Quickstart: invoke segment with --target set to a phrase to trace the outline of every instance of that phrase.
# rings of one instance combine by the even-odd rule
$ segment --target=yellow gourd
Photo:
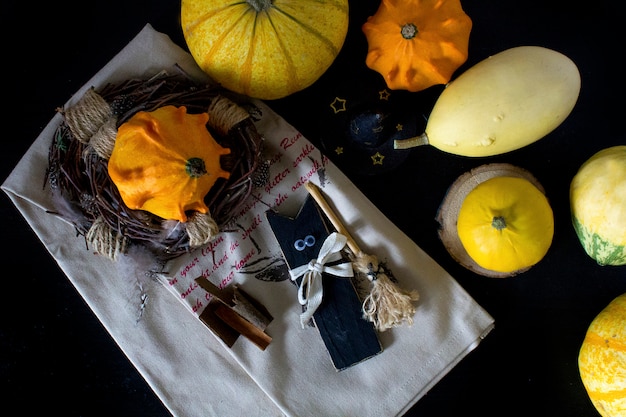
[[[510,273],[526,269],[534,265],[544,257],[552,243],[554,228],[553,212],[546,196],[529,181],[523,178],[501,176],[489,179],[477,185],[464,199],[459,212],[457,223],[458,237],[470,257],[481,267],[497,272]]]
[[[193,0],[181,0],[181,24],[184,37],[191,54],[199,66],[213,79],[229,90],[252,97],[269,100],[281,98],[310,86],[329,68],[342,48],[348,29],[348,0]]]
[[[589,326],[579,352],[578,361],[579,372],[584,386],[594,406],[602,417],[622,417],[626,415],[626,292],[612,300],[593,320]]]
[[[368,52],[366,58],[366,66],[382,74],[389,89],[400,89],[416,92],[435,85],[447,83],[458,68],[467,60],[469,37],[472,26],[472,21],[462,8],[459,0],[382,0],[376,13],[361,26],[368,43]]]
[[[519,149],[544,137],[562,123],[573,109],[580,91],[581,81],[577,66],[566,56],[556,51],[538,46],[519,46],[501,52],[489,57],[468,69],[447,85],[437,100],[429,116],[424,134],[413,138],[394,141],[395,149],[405,149],[422,145],[431,145],[445,152],[458,155],[474,157],[492,156]]]
[[[203,199],[219,178],[227,178],[231,175],[220,167],[220,157],[230,153],[230,149],[221,147],[207,129],[208,113],[188,114],[186,107],[165,106],[151,112],[140,111],[118,128],[115,144],[108,162],[108,172],[112,181],[116,186],[124,203],[130,208],[144,210],[164,219],[171,219],[183,222],[187,220],[186,211],[196,211],[207,214],[209,210]]]
[[[574,177],[570,185],[570,205],[573,224],[578,237],[586,253],[600,265],[626,265],[626,145],[619,145],[600,150],[583,163]]]

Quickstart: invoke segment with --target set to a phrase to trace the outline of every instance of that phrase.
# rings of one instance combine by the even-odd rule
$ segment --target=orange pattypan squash
[[[129,208],[145,210],[164,219],[178,220],[184,223],[187,219],[185,211],[196,211],[207,214],[209,210],[203,199],[219,178],[227,178],[231,175],[222,169],[220,163],[220,155],[230,154],[230,149],[221,147],[207,129],[208,113],[196,114],[188,114],[186,107],[165,106],[151,112],[139,112],[119,127],[114,147],[108,163],[108,172],[111,179],[118,189],[123,201]]]
[[[198,65],[212,78],[227,89],[252,97],[268,100],[281,98],[310,86],[329,68],[341,50],[348,31],[349,11],[348,0],[182,0],[181,5],[181,26],[188,49]]]
[[[459,0],[382,0],[377,12],[363,24],[362,29],[367,38],[368,46],[366,65],[382,75],[390,89],[401,89],[415,92],[423,90],[434,85],[445,84],[449,82],[454,72],[467,60],[469,37],[472,26],[472,21],[462,8]]]
[[[552,243],[554,228],[553,212],[547,198],[535,185],[523,178],[500,176],[485,180],[470,191],[461,204],[457,222],[458,236],[469,256],[480,266],[489,270],[506,273],[524,270],[534,265],[544,257]]]

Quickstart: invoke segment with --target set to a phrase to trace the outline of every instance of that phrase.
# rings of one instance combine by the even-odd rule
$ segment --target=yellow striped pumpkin
[[[281,98],[303,89],[314,83],[333,63],[344,43],[348,28],[348,0],[181,0],[181,22],[183,34],[189,50],[197,64],[214,80],[229,90],[252,97],[269,100]]]
[[[585,388],[594,406],[602,417],[626,417],[626,292],[613,300],[594,318],[588,329],[579,353],[578,363],[580,375]]]

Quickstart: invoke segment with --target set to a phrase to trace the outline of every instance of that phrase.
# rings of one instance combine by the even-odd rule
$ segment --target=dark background
[[[584,253],[571,226],[568,195],[569,184],[580,165],[598,149],[624,143],[624,82],[621,78],[625,36],[622,13],[615,11],[616,2],[465,0],[462,6],[473,21],[468,60],[456,74],[490,55],[518,45],[540,45],[566,54],[578,65],[583,80],[578,104],[565,122],[542,140],[516,151],[495,157],[474,159],[445,154],[432,147],[416,148],[395,170],[371,176],[350,169],[348,176],[389,218],[452,275],[495,318],[496,326],[486,339],[417,403],[407,416],[512,415],[598,417],[581,383],[577,365],[578,351],[589,323],[612,299],[626,291],[626,267],[600,267]],[[4,193],[2,197],[3,281],[0,306],[0,397],[5,408],[33,412],[48,412],[68,416],[165,416],[169,414],[90,310]],[[37,3],[9,0],[2,4],[3,74],[0,89],[3,106],[0,176],[3,181],[62,104],[136,35],[147,22],[185,48],[179,25],[179,0],[123,0]],[[544,186],[555,213],[555,239],[545,259],[525,273],[508,279],[484,278],[465,269],[451,258],[437,237],[436,212],[448,186],[463,172],[487,162],[507,162],[530,170]],[[319,143],[322,126],[319,115],[328,97],[341,87],[356,93],[375,86],[381,79],[364,65],[367,44],[359,27],[377,9],[378,0],[351,1],[351,27],[342,52],[328,72],[311,88],[268,104],[315,144]],[[42,301],[33,311],[30,300],[20,297],[33,290]],[[404,96],[423,105],[429,92]],[[394,389],[394,381],[381,381],[381,389]]]

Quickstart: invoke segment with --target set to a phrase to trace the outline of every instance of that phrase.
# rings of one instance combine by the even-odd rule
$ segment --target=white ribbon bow
[[[308,263],[295,268],[289,271],[292,280],[294,281],[301,276],[303,276],[298,292],[298,299],[301,305],[306,305],[306,310],[299,316],[303,329],[321,303],[323,296],[322,273],[325,272],[336,276],[345,277],[353,277],[352,262],[346,262],[334,265],[324,265],[328,262],[338,261],[342,258],[340,251],[347,244],[347,237],[335,232],[328,236],[321,247],[317,259],[313,259]]]

